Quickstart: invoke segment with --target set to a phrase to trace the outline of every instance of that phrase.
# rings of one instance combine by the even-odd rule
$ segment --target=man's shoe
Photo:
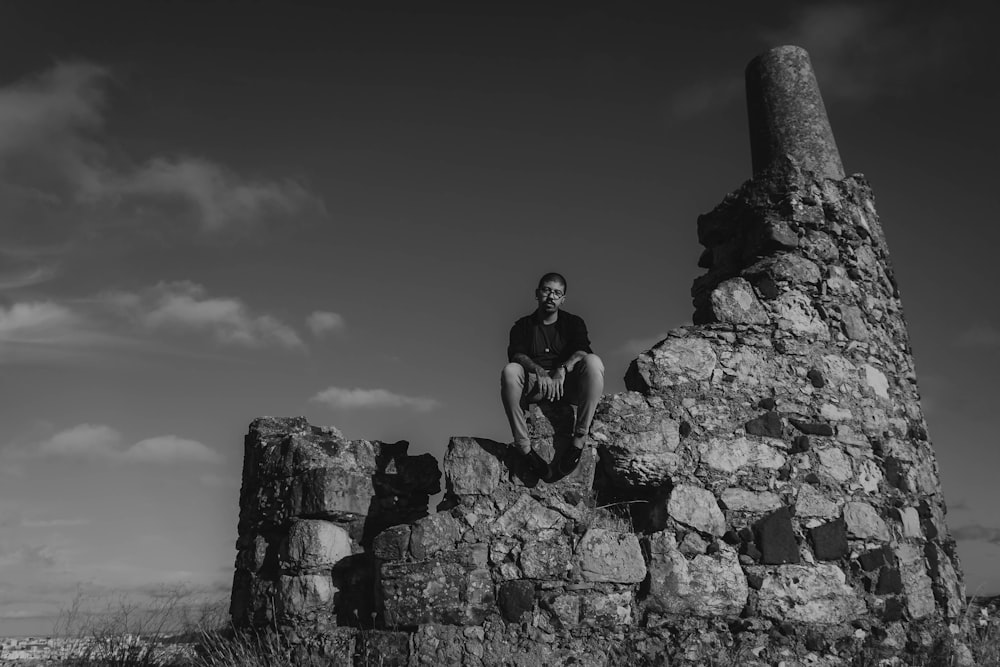
[[[544,481],[548,481],[550,474],[550,466],[536,451],[532,450],[528,454],[523,455],[531,472]]]
[[[537,452],[530,448],[526,451],[519,449],[515,443],[512,447],[517,451],[518,455],[525,463],[530,472],[543,480],[548,480],[550,473],[550,466]]]
[[[556,467],[560,477],[565,477],[575,470],[582,456],[583,448],[573,445],[564,450],[562,454],[559,458]]]

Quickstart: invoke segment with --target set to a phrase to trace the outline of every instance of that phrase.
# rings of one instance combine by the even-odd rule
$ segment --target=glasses
[[[550,295],[558,299],[564,296],[564,292],[560,290],[547,288],[543,287],[544,288],[538,288],[538,292],[541,296],[546,297]]]

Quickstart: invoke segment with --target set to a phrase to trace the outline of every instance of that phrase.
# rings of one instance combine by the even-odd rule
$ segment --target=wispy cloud
[[[4,458],[21,460],[35,458],[94,460],[141,464],[167,465],[178,463],[221,463],[224,459],[218,452],[197,441],[172,435],[155,436],[127,445],[124,437],[119,431],[109,426],[100,424],[79,424],[58,432],[39,442],[25,446],[11,446],[3,451]]]
[[[248,179],[202,156],[153,156],[137,163],[119,151],[111,150],[104,134],[112,73],[107,68],[87,62],[59,63],[39,75],[0,88],[0,179],[23,191],[43,194],[48,201],[82,203],[134,211],[169,210],[171,220],[177,220],[178,204],[199,227],[210,232],[251,225],[273,216],[288,216],[304,210],[322,210],[323,202],[292,180]]]
[[[797,5],[788,25],[782,29],[764,31],[762,36],[769,45],[792,44],[803,46],[809,52],[825,98],[862,102],[907,91],[915,83],[943,70],[944,65],[961,52],[959,24],[949,12],[939,12],[928,7],[921,11],[912,11],[907,7],[878,3],[842,3],[813,3]]]
[[[233,297],[210,297],[204,287],[189,281],[162,282],[139,292],[116,291],[103,294],[97,300],[148,329],[184,332],[207,333],[220,343],[253,348],[276,346],[288,349],[304,349],[304,342],[293,328],[270,315],[253,313],[240,299]]]
[[[26,287],[42,283],[52,279],[57,275],[57,271],[55,267],[51,265],[38,265],[25,268],[0,272],[0,291],[7,291]]]
[[[333,333],[341,332],[346,329],[346,322],[343,316],[333,312],[325,311],[313,311],[306,319],[307,326],[315,336],[320,337]]]
[[[989,325],[979,325],[967,329],[959,334],[955,340],[955,344],[963,347],[984,348],[995,347],[1000,346],[1000,329]]]
[[[430,411],[440,406],[439,401],[425,397],[411,397],[391,392],[382,388],[370,389],[330,387],[315,395],[309,400],[340,409],[405,408],[420,412]]]
[[[985,526],[978,524],[970,524],[951,530],[951,536],[957,541],[980,541],[1000,545],[1000,528]]]
[[[961,24],[954,13],[935,10],[926,5],[916,12],[908,6],[895,6],[888,3],[832,3],[798,3],[781,26],[769,26],[758,31],[762,49],[787,44],[801,46],[809,52],[825,101],[839,100],[859,103],[910,91],[914,85],[944,71],[949,63],[962,57]],[[668,113],[674,120],[684,120],[743,100],[744,83],[741,75],[706,80],[678,88],[668,100]]]

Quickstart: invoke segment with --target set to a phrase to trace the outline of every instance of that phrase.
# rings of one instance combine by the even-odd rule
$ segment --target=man
[[[547,273],[540,279],[535,294],[537,308],[533,313],[517,320],[511,329],[508,350],[508,363],[503,370],[501,380],[501,398],[514,438],[514,445],[527,459],[533,471],[546,480],[550,468],[539,455],[531,449],[524,410],[527,404],[541,400],[558,401],[566,397],[577,409],[572,445],[552,464],[561,476],[567,474],[576,467],[583,451],[597,404],[603,394],[604,368],[601,359],[592,352],[585,323],[582,318],[560,309],[565,301],[567,286],[565,278],[557,273]]]

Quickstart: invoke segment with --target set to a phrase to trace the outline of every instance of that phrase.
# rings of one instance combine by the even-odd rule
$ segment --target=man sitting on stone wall
[[[570,473],[579,462],[597,405],[603,393],[604,369],[601,359],[592,352],[586,326],[582,318],[560,309],[565,300],[567,286],[565,278],[557,273],[546,273],[539,281],[535,296],[538,305],[534,312],[517,320],[511,329],[508,350],[508,363],[503,370],[501,380],[501,398],[514,438],[514,445],[527,459],[532,470],[542,479],[548,479],[550,471],[547,463],[532,449],[526,425],[525,408],[529,403],[544,401],[556,402],[565,398],[577,408],[572,444],[552,465],[561,476]]]

